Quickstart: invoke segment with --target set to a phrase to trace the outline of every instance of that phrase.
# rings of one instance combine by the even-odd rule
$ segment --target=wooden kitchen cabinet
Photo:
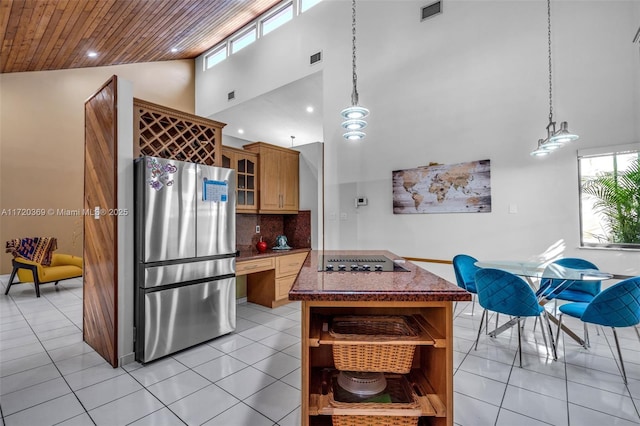
[[[222,146],[222,166],[236,170],[237,179],[236,202],[236,211],[239,213],[258,213],[258,158],[257,154],[240,149]]]
[[[452,301],[416,302],[356,302],[302,301],[302,399],[301,422],[302,426],[317,425],[330,425],[338,420],[336,416],[342,417],[340,424],[357,424],[345,419],[351,416],[389,417],[389,421],[374,424],[406,424],[399,421],[406,416],[416,420],[416,424],[435,426],[453,426],[453,374]],[[409,344],[415,346],[410,372],[403,375],[417,395],[419,406],[408,409],[389,406],[389,408],[370,407],[365,404],[331,404],[326,383],[332,381],[325,378],[336,374],[333,345],[341,342],[329,333],[327,325],[331,318],[346,314],[356,316],[408,316],[417,320],[420,325],[419,339],[394,344]],[[374,338],[370,341],[355,338],[351,343],[357,346],[382,343]]]
[[[258,154],[259,172],[258,186],[259,190],[258,213],[288,213],[293,214],[298,213],[299,205],[299,153],[300,152],[262,142],[257,142],[243,146],[246,150]]]
[[[311,251],[289,293],[289,299],[301,301],[301,426],[371,424],[381,425],[412,424],[435,426],[453,426],[454,403],[453,398],[453,302],[471,299],[471,294],[438,276],[387,251]],[[398,404],[373,404],[333,399],[334,380],[339,369],[350,370],[386,371],[390,362],[398,370],[390,374],[401,375],[390,379],[403,381],[412,396],[413,403],[409,406]],[[325,258],[383,256],[394,261],[400,261],[406,271],[382,272],[325,272]],[[398,338],[380,339],[380,327],[358,329],[353,327],[336,331],[332,324],[343,316],[361,317],[350,322],[362,327],[374,317],[384,321],[400,316],[417,325],[415,337],[394,333]]]
[[[276,257],[276,270],[275,274],[276,282],[276,289],[275,296],[276,300],[288,299],[288,294],[306,258],[307,253],[305,252]]]
[[[274,261],[273,257],[265,257],[265,258],[243,261],[236,261],[236,275],[239,276],[250,274],[263,271],[274,270]]]
[[[284,304],[289,303],[288,296],[289,291],[295,280],[309,252],[305,251],[289,254],[281,255],[259,259],[244,261],[239,261],[236,263],[237,275],[247,275],[247,300],[270,308],[274,308]]]

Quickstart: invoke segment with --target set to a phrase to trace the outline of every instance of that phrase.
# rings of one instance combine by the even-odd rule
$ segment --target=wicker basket
[[[332,416],[332,426],[414,426],[418,424],[419,417],[397,416],[337,416],[336,415]]]
[[[371,401],[372,396],[358,396],[342,389],[338,382],[337,372],[334,372],[328,394],[329,405],[337,409],[346,409],[352,412],[362,411],[364,414],[356,414],[344,415],[336,414],[332,415],[332,425],[365,426],[414,426],[418,424],[419,415],[409,415],[421,409],[421,405],[413,388],[405,376],[397,374],[385,374],[387,386],[383,392],[389,400],[385,402],[379,402]],[[375,410],[392,410],[412,410],[406,415],[374,415]]]
[[[333,346],[333,353],[335,368],[339,370],[350,371],[387,372],[406,374],[410,371],[416,346],[412,340],[419,339],[414,318],[401,316],[347,316],[333,318],[330,329],[330,333],[335,339]],[[376,342],[375,344],[356,344],[340,343],[341,340]],[[394,344],[380,344],[387,341],[394,341]]]

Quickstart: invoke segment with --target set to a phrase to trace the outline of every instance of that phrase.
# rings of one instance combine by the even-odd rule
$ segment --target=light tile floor
[[[14,285],[9,296],[0,295],[0,408],[5,425],[216,425],[221,426],[300,425],[300,307],[295,302],[273,310],[249,303],[238,304],[236,332],[144,366],[134,363],[114,370],[82,340],[82,289],[80,280],[68,280],[55,286],[43,285],[41,298],[36,299],[32,285]],[[610,330],[591,331],[591,348],[587,351],[568,338],[560,341],[558,362],[547,356],[539,329],[534,333],[532,320],[527,321],[523,335],[523,368],[518,368],[517,335],[513,329],[493,339],[482,334],[477,351],[473,348],[481,313],[477,305],[472,316],[470,303],[458,303],[454,323],[454,420],[457,425],[640,425],[640,342],[633,329],[619,330],[629,382],[624,386],[613,356],[615,346]],[[567,323],[576,330],[582,330],[580,323],[568,318]],[[0,275],[3,290],[8,278]]]

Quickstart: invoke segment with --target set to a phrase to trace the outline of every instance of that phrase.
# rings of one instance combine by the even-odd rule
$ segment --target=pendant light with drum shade
[[[560,123],[560,128],[556,131],[556,122],[553,121],[552,83],[552,67],[551,44],[551,9],[550,0],[547,0],[548,34],[548,56],[549,78],[549,122],[546,128],[547,132],[547,138],[538,140],[537,148],[531,152],[531,156],[544,156],[572,141],[576,140],[580,137],[572,133],[568,130],[568,123],[565,121]]]
[[[362,130],[368,125],[364,119],[369,115],[369,110],[358,104],[358,100],[356,62],[356,0],[352,0],[352,84],[351,105],[340,112],[343,118],[342,127],[348,130],[343,135],[346,140],[358,140],[363,139],[366,135]]]

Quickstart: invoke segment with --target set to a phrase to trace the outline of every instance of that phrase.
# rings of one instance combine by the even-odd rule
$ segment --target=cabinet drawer
[[[253,260],[243,261],[236,261],[236,274],[238,276],[267,270],[274,269],[274,257],[265,257],[267,258]]]
[[[276,279],[276,299],[280,299],[287,298],[290,290],[296,278],[296,275],[292,275]]]
[[[276,257],[276,277],[281,277],[293,274],[297,275],[301,268],[306,258],[307,254],[306,252],[300,253]]]

